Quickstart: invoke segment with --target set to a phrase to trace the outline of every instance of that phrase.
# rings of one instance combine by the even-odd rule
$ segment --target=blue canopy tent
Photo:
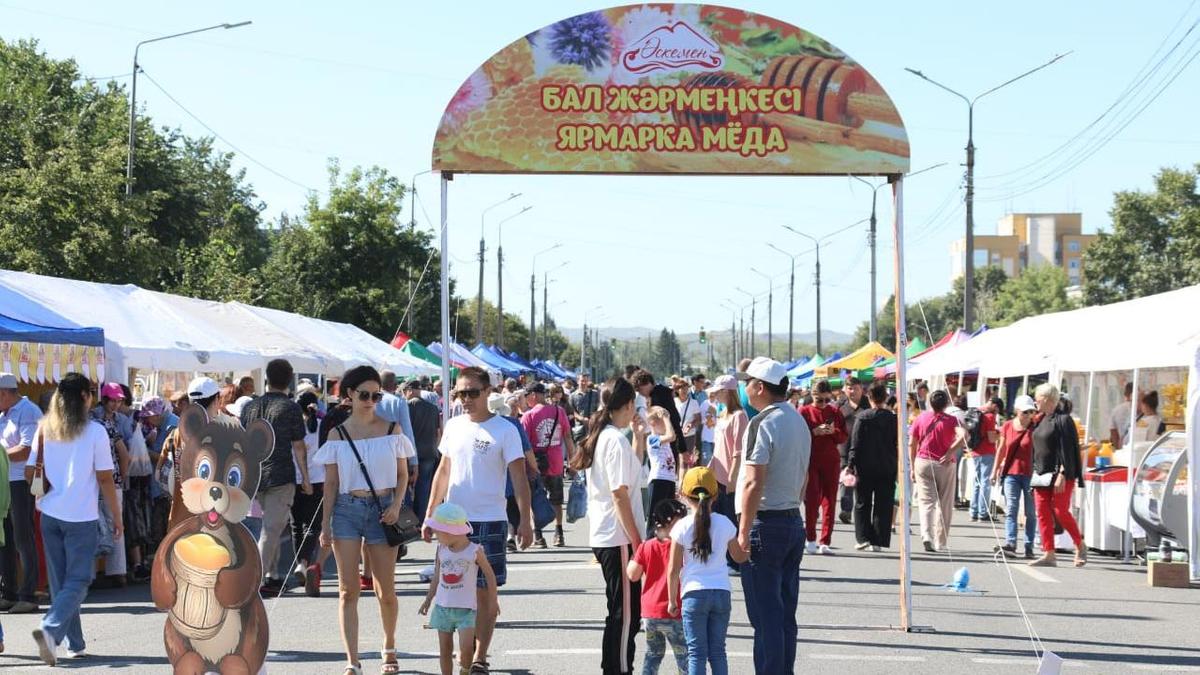
[[[809,360],[803,364],[788,372],[788,375],[791,380],[792,386],[805,387],[810,386],[815,370],[823,364],[839,359],[844,355],[840,352],[836,352],[825,359],[819,355],[815,355]]]
[[[31,323],[0,314],[0,371],[14,373],[21,381],[47,383],[56,381],[67,372],[77,371],[98,380],[104,378],[104,334],[101,328],[61,328]]]
[[[500,357],[486,348],[484,345],[478,344],[471,351],[472,354],[496,368],[506,377],[516,377],[523,371],[518,365]]]

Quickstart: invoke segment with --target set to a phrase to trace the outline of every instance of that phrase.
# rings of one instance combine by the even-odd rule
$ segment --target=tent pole
[[[1188,555],[1189,575],[1192,581],[1200,580],[1200,472],[1196,468],[1200,459],[1200,349],[1198,349],[1188,373],[1187,385],[1188,389],[1185,417],[1189,474],[1189,501],[1188,518],[1190,537],[1190,548]]]
[[[451,344],[449,332],[449,297],[448,210],[448,186],[453,174],[440,173],[440,212],[440,316],[441,339],[443,346]],[[449,348],[445,347],[441,361],[441,381],[443,426],[449,420],[450,400],[450,373]]]
[[[1127,448],[1129,455],[1129,465],[1127,479],[1128,496],[1124,503],[1127,509],[1125,535],[1123,539],[1123,561],[1127,563],[1131,561],[1135,542],[1132,531],[1132,498],[1139,461],[1134,453],[1135,449],[1133,439],[1138,410],[1140,369],[1134,368],[1132,378],[1132,389],[1130,419],[1128,434],[1128,441],[1122,438],[1122,447]]]
[[[1087,407],[1085,410],[1085,443],[1092,435],[1092,430],[1091,426],[1094,391],[1094,380],[1095,372],[1091,371],[1088,378],[1086,403]]]
[[[903,631],[912,631],[911,569],[910,546],[910,509],[912,490],[911,471],[907,446],[907,396],[897,395],[898,448],[901,486],[900,495],[901,526],[900,549],[900,626]],[[907,347],[904,284],[903,187],[903,176],[895,176],[893,183],[893,202],[895,317],[896,351],[903,357]],[[906,382],[906,358],[897,358],[896,381],[901,385]]]

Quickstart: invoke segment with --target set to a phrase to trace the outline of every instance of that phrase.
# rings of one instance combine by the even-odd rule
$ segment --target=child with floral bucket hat
[[[460,675],[469,675],[475,649],[475,626],[477,605],[476,584],[478,575],[482,572],[487,582],[487,589],[492,595],[492,603],[498,606],[495,574],[482,548],[468,539],[471,529],[465,510],[459,505],[447,502],[436,507],[433,515],[425,520],[425,524],[436,533],[438,543],[434,571],[426,597],[419,609],[421,615],[429,614],[431,602],[433,607],[429,625],[439,633],[440,666],[443,675],[453,675],[453,634],[458,631]]]

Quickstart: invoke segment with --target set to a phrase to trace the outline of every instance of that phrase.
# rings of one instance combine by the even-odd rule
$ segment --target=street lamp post
[[[550,280],[548,276],[550,272],[557,270],[568,264],[567,260],[559,264],[559,265],[544,272],[543,295],[543,322],[541,348],[541,353],[543,358],[550,356],[548,353],[548,335],[549,315],[548,292],[548,287]]]
[[[745,353],[748,355],[753,355],[756,349],[755,323],[756,303],[756,295],[745,290],[735,286],[735,290],[746,295],[750,298],[751,315],[749,336],[749,350]]]
[[[731,300],[727,299],[722,301],[721,306],[731,311],[731,330],[730,334],[731,344],[731,359],[735,367],[739,359],[737,324],[737,316],[739,310]]]
[[[789,321],[788,358],[789,362],[793,360],[794,356],[793,352],[794,330],[794,291],[795,269],[795,255],[789,253],[771,243],[767,243],[769,247],[789,257],[791,263],[789,281]]]
[[[137,77],[139,69],[138,54],[142,45],[219,29],[227,30],[250,25],[252,21],[245,21],[236,23],[224,23],[202,28],[145,40],[138,42],[135,46],[133,61],[128,139],[128,149],[125,193],[127,197],[132,196],[133,168],[135,163],[136,147],[136,97]]]
[[[768,284],[768,357],[773,359],[773,282],[772,277],[752,267],[749,270],[765,278]]]
[[[877,299],[876,284],[877,280],[876,249],[877,240],[876,227],[876,216],[877,194],[878,189],[890,183],[886,182],[876,185],[859,176],[851,175],[850,177],[868,186],[872,191],[872,200],[868,241],[870,249],[870,302],[869,341],[877,341]],[[942,162],[905,175],[906,179],[945,165],[946,163]]]
[[[820,249],[821,241],[805,233],[799,231],[787,225],[783,225],[784,228],[796,234],[809,240],[814,244],[816,255],[814,284],[816,288],[816,353],[822,354],[821,315],[821,291],[820,272],[821,268],[820,257]]]
[[[557,243],[534,254],[531,267],[530,290],[530,318],[529,341],[528,353],[531,361],[535,358],[535,339],[536,335],[535,320],[536,313],[535,302],[536,295],[535,288],[536,260],[538,256],[561,247],[562,243]]]
[[[585,370],[586,365],[588,338],[588,328],[587,317],[590,312],[604,308],[601,304],[584,311],[584,315],[581,342],[580,367],[581,372]]]
[[[486,208],[481,212],[480,235],[478,258],[479,262],[479,270],[475,335],[475,342],[480,345],[483,341],[483,296],[485,248],[484,229],[485,217],[487,212],[520,196],[522,193],[511,193],[510,196]]]
[[[503,265],[502,242],[502,228],[504,223],[525,213],[532,209],[532,206],[524,206],[520,211],[501,220],[498,224],[497,241],[498,291],[498,300],[497,341],[497,345],[503,348],[504,344],[504,334],[503,327],[504,323],[503,312]]]
[[[961,99],[968,105],[968,136],[966,148],[965,241],[964,291],[963,325],[967,332],[973,331],[974,311],[974,220],[973,215],[975,147],[973,143],[973,115],[974,105],[982,98],[1055,63],[1068,54],[1061,54],[1038,66],[970,98],[928,77],[919,70],[911,68],[905,68],[908,72]]]

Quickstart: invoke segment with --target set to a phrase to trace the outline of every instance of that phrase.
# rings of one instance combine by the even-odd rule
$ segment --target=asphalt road
[[[835,556],[806,556],[802,570],[798,672],[911,673],[1033,673],[1037,667],[1033,644],[1019,605],[1023,604],[1041,645],[1066,659],[1065,672],[1121,673],[1142,672],[1200,672],[1200,589],[1148,588],[1144,569],[1095,555],[1086,568],[1029,569],[1022,564],[998,565],[990,552],[995,542],[990,524],[969,523],[961,510],[951,536],[951,553],[913,555],[913,619],[923,632],[898,632],[898,554],[853,551],[850,527],[839,524],[834,536]],[[493,671],[500,673],[597,673],[605,602],[599,567],[593,563],[582,521],[567,530],[568,548],[523,552],[510,557],[509,583],[501,592],[502,615],[492,650]],[[90,654],[86,660],[64,662],[66,668],[88,672],[162,672],[166,667],[161,640],[164,616],[153,609],[146,585],[121,590],[92,592],[82,616]],[[272,628],[269,673],[339,673],[342,660],[334,580],[327,579],[319,600],[294,591],[267,603]],[[432,548],[420,543],[397,568],[401,618],[397,639],[403,673],[437,673],[437,638],[415,611],[425,590],[415,574],[429,559]],[[0,615],[6,637],[0,672],[23,672],[42,668],[29,634],[39,617]],[[732,673],[751,673],[752,633],[735,579],[734,614],[727,645]],[[360,607],[363,647],[377,649],[381,634],[373,598],[364,594]],[[960,593],[944,588],[963,565],[970,570],[973,593]],[[378,672],[379,654],[364,652],[364,672]]]

